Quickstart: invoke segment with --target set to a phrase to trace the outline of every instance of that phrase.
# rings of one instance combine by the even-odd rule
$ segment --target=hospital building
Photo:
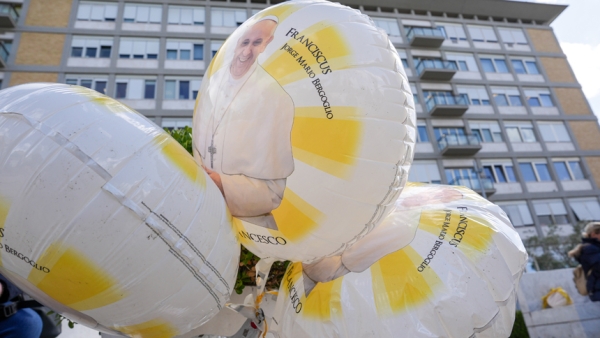
[[[585,220],[600,220],[600,130],[596,119],[550,25],[567,7],[562,5],[496,0],[340,0],[345,4],[368,14],[377,26],[386,31],[402,59],[414,96],[418,128],[415,158],[410,181],[468,186],[504,209],[523,238],[543,235],[553,223],[565,234],[572,228],[568,225]],[[191,125],[194,102],[207,66],[228,35],[253,14],[271,5],[283,2],[275,0],[0,0],[0,88],[31,82],[58,82],[89,87],[121,101],[167,129]]]

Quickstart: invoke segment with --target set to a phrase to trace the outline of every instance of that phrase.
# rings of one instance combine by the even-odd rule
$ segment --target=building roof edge
[[[526,20],[534,20],[538,23],[548,25],[558,17],[567,7],[567,5],[552,4],[528,2],[504,0],[368,0],[368,6],[429,11],[484,16],[503,17]],[[357,6],[367,6],[366,0],[338,0],[341,4]]]

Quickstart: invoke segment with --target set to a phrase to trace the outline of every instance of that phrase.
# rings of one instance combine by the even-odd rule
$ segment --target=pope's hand
[[[203,164],[202,168],[206,171],[209,176],[217,186],[221,192],[224,197],[224,192],[222,183],[220,175],[216,172],[211,170],[205,166]]]

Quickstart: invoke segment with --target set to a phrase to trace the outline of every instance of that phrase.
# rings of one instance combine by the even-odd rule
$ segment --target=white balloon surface
[[[2,273],[27,293],[53,309],[78,322],[99,330],[146,337],[170,337],[185,333],[207,321],[227,302],[234,286],[239,258],[239,244],[236,240],[231,218],[219,191],[185,149],[161,129],[141,115],[116,101],[87,88],[57,84],[27,84],[0,91],[0,224],[4,232],[0,240]]]

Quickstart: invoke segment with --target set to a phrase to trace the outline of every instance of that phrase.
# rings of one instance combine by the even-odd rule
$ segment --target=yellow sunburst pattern
[[[408,311],[429,300],[434,296],[434,292],[442,283],[438,275],[431,269],[427,269],[420,273],[415,267],[421,263],[422,258],[414,249],[409,246],[386,256],[378,261],[370,268],[372,280],[373,295],[377,311],[380,316],[388,316],[396,313]]]
[[[184,148],[170,136],[165,133],[161,133],[154,138],[154,143],[161,148],[162,152],[168,160],[184,173],[189,179],[204,188],[206,185],[206,178],[204,172],[202,172],[199,166]]]
[[[78,311],[93,310],[114,303],[124,298],[128,294],[109,273],[81,252],[60,242],[55,242],[49,246],[36,262],[39,268],[32,268],[27,280],[43,292],[57,301]]]
[[[178,330],[168,323],[160,319],[154,319],[142,323],[128,326],[122,326],[114,327],[114,329],[129,335],[134,338],[170,338],[175,336],[178,334]]]

